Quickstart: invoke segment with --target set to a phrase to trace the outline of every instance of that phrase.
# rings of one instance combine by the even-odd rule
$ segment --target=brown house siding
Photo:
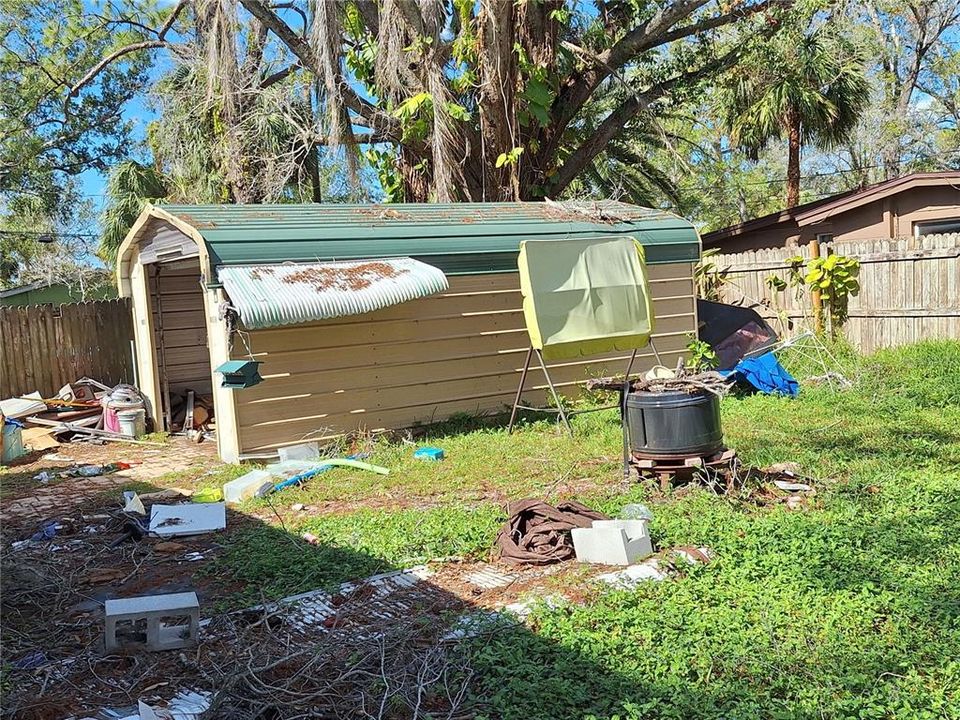
[[[703,242],[705,248],[717,247],[728,253],[806,245],[820,234],[830,235],[835,242],[913,237],[915,223],[960,218],[960,172],[909,176],[863,190],[819,201],[704,235]],[[863,202],[874,195],[876,200]]]

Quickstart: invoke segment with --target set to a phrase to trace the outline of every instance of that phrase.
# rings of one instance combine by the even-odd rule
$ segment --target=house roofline
[[[960,171],[942,171],[938,172],[916,173],[875,184],[859,190],[855,189],[766,215],[702,235],[702,242],[705,247],[715,245],[726,239],[794,220],[799,227],[811,225],[821,222],[839,212],[843,212],[889,196],[908,188],[956,184],[960,188]]]
[[[900,177],[871,186],[844,198],[836,198],[827,203],[795,214],[795,218],[801,227],[822,222],[838,212],[844,212],[887,197],[909,188],[948,185],[954,184],[960,188],[960,171],[941,171],[943,172],[916,173]]]

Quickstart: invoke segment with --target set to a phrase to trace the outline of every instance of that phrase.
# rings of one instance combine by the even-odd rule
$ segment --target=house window
[[[828,243],[832,242],[834,237],[832,233],[818,233],[816,236],[817,241],[822,245]]]
[[[960,233],[960,217],[955,218],[924,222],[917,222],[913,225],[915,237],[933,234]]]

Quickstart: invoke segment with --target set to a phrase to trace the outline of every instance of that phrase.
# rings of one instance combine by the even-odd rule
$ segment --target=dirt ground
[[[5,535],[12,529],[20,529],[24,524],[69,513],[97,498],[116,490],[121,490],[133,483],[151,484],[164,477],[194,469],[197,476],[219,464],[215,442],[207,442],[197,445],[179,437],[155,446],[114,443],[100,445],[66,443],[55,449],[30,453],[11,464],[0,478],[2,485],[2,502],[0,506],[0,531]],[[32,479],[37,475],[46,472],[52,474],[77,466],[106,465],[111,463],[128,463],[130,468],[102,476],[55,479],[45,482]],[[121,495],[117,492],[117,504]]]
[[[94,716],[105,708],[131,708],[139,700],[164,704],[180,691],[231,689],[217,694],[234,703],[211,711],[215,718],[249,712],[264,681],[283,684],[300,675],[281,674],[293,646],[318,648],[310,663],[328,663],[315,671],[335,673],[329,683],[346,682],[337,692],[362,698],[366,690],[338,677],[343,658],[374,658],[359,641],[373,637],[401,676],[420,663],[434,662],[448,632],[464,617],[484,616],[527,599],[563,596],[570,602],[579,602],[592,593],[587,570],[571,562],[537,569],[451,560],[415,570],[353,582],[332,593],[318,591],[292,605],[268,603],[248,611],[223,611],[241,588],[216,570],[216,561],[233,534],[264,525],[269,519],[228,510],[227,528],[221,532],[169,540],[129,537],[130,517],[122,512],[122,490],[135,487],[146,505],[187,501],[183,486],[196,487],[208,472],[220,466],[214,442],[196,446],[178,437],[158,447],[143,445],[70,445],[24,458],[1,476],[0,527],[2,574],[3,717],[64,719]],[[103,604],[105,599],[194,590],[200,601],[202,625],[199,647],[185,651],[104,653]],[[103,476],[34,480],[39,472],[56,473],[73,466],[128,463],[131,467]],[[31,541],[30,537],[53,522],[54,536]],[[310,508],[314,513],[336,512],[336,508]]]

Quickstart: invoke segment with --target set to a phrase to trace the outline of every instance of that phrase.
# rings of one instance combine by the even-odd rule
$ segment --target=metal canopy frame
[[[609,409],[622,408],[621,403],[586,409],[569,411],[565,410],[559,394],[556,389],[542,355],[542,351],[531,346],[528,349],[514,401],[508,426],[508,434],[512,434],[518,410],[556,414],[572,437],[573,431],[569,419],[573,415],[584,414]],[[532,358],[536,354],[540,367],[545,377],[556,408],[547,408],[522,405],[521,400]],[[624,376],[624,383],[622,397],[626,396],[633,367],[639,349],[634,348],[631,353]],[[649,343],[658,364],[662,364],[659,354],[651,336]]]

